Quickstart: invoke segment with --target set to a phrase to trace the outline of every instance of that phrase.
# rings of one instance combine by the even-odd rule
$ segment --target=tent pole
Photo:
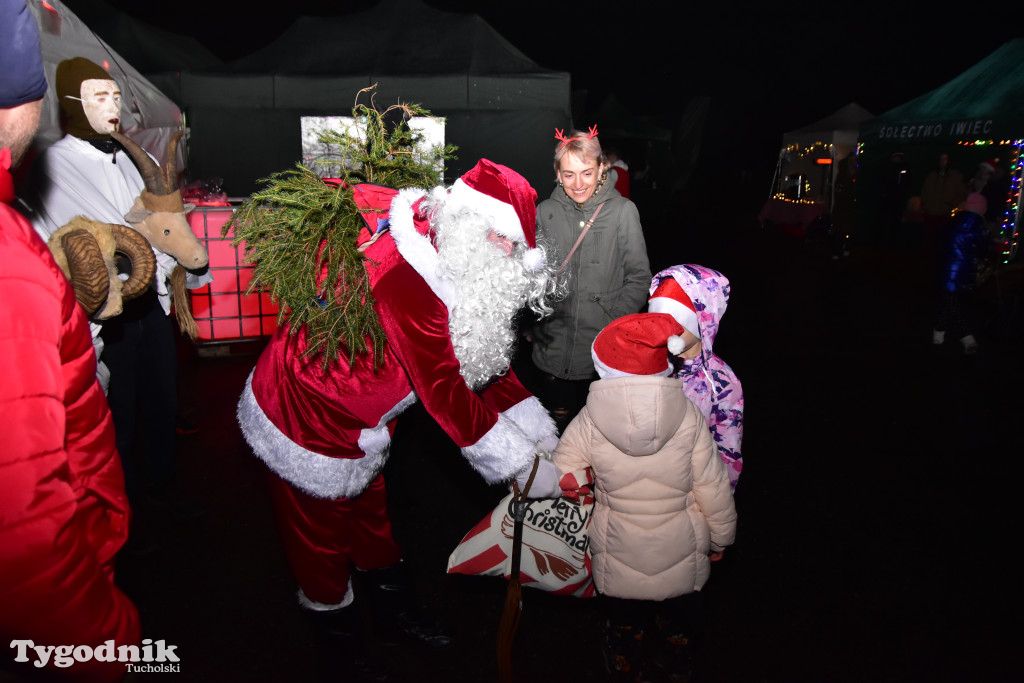
[[[785,148],[780,150],[775,169],[772,181],[768,198],[769,199],[773,198],[776,192],[778,179],[781,171],[781,165],[785,152]]]

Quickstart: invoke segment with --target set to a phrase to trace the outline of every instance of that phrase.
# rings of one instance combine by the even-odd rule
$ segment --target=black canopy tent
[[[875,206],[871,200],[879,191],[882,175],[893,152],[902,152],[912,178],[912,192],[917,192],[928,169],[932,167],[940,153],[949,153],[952,166],[959,167],[969,179],[980,161],[997,157],[1010,177],[1010,186],[1001,227],[1004,262],[1016,256],[1019,236],[1021,169],[1020,153],[1024,142],[1024,39],[1018,38],[1008,42],[987,57],[942,86],[860,125],[861,148],[858,196],[861,208],[859,223],[864,232],[871,233]]]
[[[438,11],[417,0],[384,0],[363,11],[338,17],[300,17],[275,41],[253,54],[219,68],[152,75],[153,80],[185,109],[191,136],[190,172],[193,178],[224,178],[224,188],[233,195],[252,193],[258,179],[294,165],[301,157],[300,117],[350,114],[359,90],[378,83],[374,102],[382,108],[400,101],[417,103],[446,120],[446,142],[459,146],[458,159],[446,168],[449,181],[470,168],[481,157],[510,166],[528,178],[543,198],[554,181],[551,165],[554,129],[571,125],[571,91],[569,74],[540,68],[477,15]]]

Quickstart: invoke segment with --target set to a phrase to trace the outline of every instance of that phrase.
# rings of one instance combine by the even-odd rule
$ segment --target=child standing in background
[[[551,459],[564,473],[592,466],[595,480],[595,506],[590,528],[593,577],[607,617],[604,656],[612,680],[640,681],[643,674],[662,674],[662,680],[687,681],[689,650],[686,645],[698,607],[697,596],[709,577],[711,564],[736,537],[736,510],[726,470],[698,408],[679,390],[677,381],[668,377],[672,370],[668,352],[681,353],[683,328],[669,315],[645,313],[623,316],[602,329],[592,345],[592,356],[600,379],[591,384],[586,405],[567,427]]]
[[[743,433],[744,398],[740,381],[730,366],[713,352],[713,344],[728,303],[731,289],[728,279],[716,270],[693,264],[672,266],[658,273],[652,278],[648,311],[655,313],[668,313],[684,328],[684,348],[675,361],[672,376],[682,381],[684,393],[701,411],[711,431],[719,453],[727,467],[731,488],[735,490],[742,468],[741,445]]]

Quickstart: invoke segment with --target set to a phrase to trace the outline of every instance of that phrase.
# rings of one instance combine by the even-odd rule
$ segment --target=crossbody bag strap
[[[560,275],[579,246],[589,229],[595,222],[600,212],[604,205],[603,201],[597,208],[590,219],[585,225],[583,230],[558,270],[556,274]]]

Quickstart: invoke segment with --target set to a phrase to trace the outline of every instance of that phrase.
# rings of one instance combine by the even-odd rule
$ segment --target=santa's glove
[[[554,451],[559,442],[559,438],[554,434],[549,434],[549,435],[542,437],[536,444],[538,450],[543,453],[550,453]]]
[[[526,494],[528,498],[556,498],[562,496],[562,488],[558,485],[564,473],[548,458],[539,457],[537,471],[529,490]],[[526,485],[533,467],[532,463],[516,475],[515,480],[521,492]]]

